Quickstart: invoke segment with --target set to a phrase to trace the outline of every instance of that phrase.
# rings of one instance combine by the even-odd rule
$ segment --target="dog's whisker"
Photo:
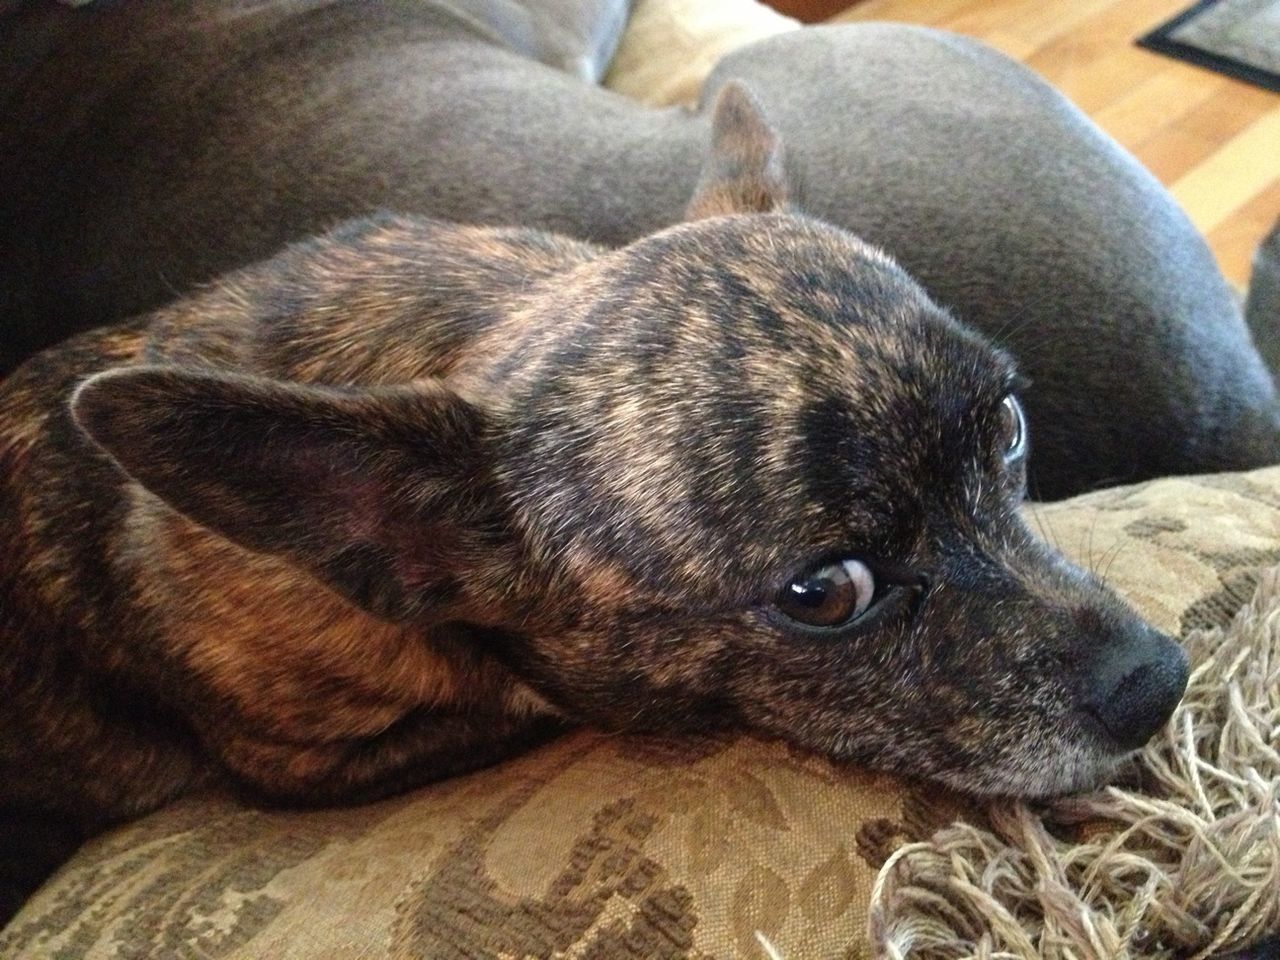
[[[1106,566],[1100,578],[1102,584],[1105,588],[1108,584],[1110,571],[1112,566],[1128,544],[1128,541],[1122,537],[1117,537],[1116,545],[1110,550],[1110,557],[1106,561]]]

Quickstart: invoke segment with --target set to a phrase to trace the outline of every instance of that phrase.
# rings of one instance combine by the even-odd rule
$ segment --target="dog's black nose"
[[[1189,671],[1187,656],[1180,646],[1167,636],[1144,626],[1097,655],[1087,672],[1085,705],[1123,750],[1139,748],[1164,725],[1184,693]]]

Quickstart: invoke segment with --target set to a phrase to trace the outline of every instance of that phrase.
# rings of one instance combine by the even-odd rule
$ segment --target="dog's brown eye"
[[[874,577],[866,565],[856,560],[848,559],[825,564],[788,583],[776,600],[777,609],[789,618],[807,626],[824,627],[841,625],[861,615],[871,604],[875,591]]]
[[[1001,435],[1004,446],[1003,458],[1008,463],[1020,458],[1025,452],[1027,443],[1027,432],[1025,418],[1021,405],[1011,393],[1003,399],[1001,410]]]

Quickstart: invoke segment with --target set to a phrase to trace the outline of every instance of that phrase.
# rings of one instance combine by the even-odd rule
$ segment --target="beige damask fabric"
[[[981,828],[985,816],[930,787],[837,765],[776,743],[741,737],[668,741],[580,732],[506,764],[376,805],[334,812],[264,812],[219,795],[192,798],[94,841],[45,886],[0,935],[0,956],[18,958],[196,957],[201,958],[715,958],[783,956],[789,960],[869,957],[868,908],[878,868],[907,841],[928,841],[959,815]],[[1029,510],[1030,521],[1080,562],[1093,566],[1159,625],[1177,634],[1225,624],[1254,593],[1265,569],[1280,563],[1280,467],[1245,474],[1153,481]],[[901,919],[880,914],[876,927],[902,939]]]
[[[784,931],[796,939],[817,938],[827,926],[842,929],[866,914],[860,883],[869,859],[883,856],[884,837],[874,829],[893,830],[895,822],[917,816],[883,778],[852,771],[842,771],[780,747],[743,742],[663,743],[583,737],[564,745],[566,763],[550,783],[535,777],[506,795],[426,881],[415,884],[396,935],[397,948],[411,956],[538,955],[673,957],[709,955],[711,948],[743,956],[758,950],[755,932],[762,928]],[[834,837],[833,825],[850,822],[873,825],[861,835]],[[543,842],[530,845],[530,837],[558,823],[573,829],[543,834]],[[810,801],[815,783],[828,787],[816,804]],[[756,759],[768,756],[764,777],[757,773]],[[555,770],[560,764],[544,758],[538,768]],[[598,790],[602,781],[613,786],[605,797]]]
[[[802,26],[797,20],[782,15],[758,0],[636,0],[603,85],[651,107],[682,105],[691,108],[697,105],[705,78],[725,55],[743,46]]]
[[[953,810],[879,775],[832,765],[779,744],[743,740],[610,738],[584,731],[496,769],[357,810],[311,813],[251,811],[221,796],[191,799],[90,845],[0,936],[0,955],[24,957],[189,956],[210,957],[644,957],[762,956],[756,930],[785,945],[808,944],[816,956],[858,956],[873,871],[905,836],[923,838],[948,821]]]

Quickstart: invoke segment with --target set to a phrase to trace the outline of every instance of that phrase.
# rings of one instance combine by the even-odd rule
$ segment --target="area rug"
[[[1280,0],[1203,0],[1138,40],[1140,46],[1220,72],[1280,92]]]
[[[1280,844],[1280,567],[1264,574],[1252,600],[1228,627],[1194,631],[1185,641],[1194,666],[1187,694],[1163,735],[1140,753],[1137,774],[1142,789],[1117,787],[1035,808],[1013,801],[988,808],[989,827],[959,822],[923,842],[902,846],[882,868],[871,900],[871,936],[878,957],[890,960],[1136,960],[1204,960],[1250,945],[1249,958],[1274,958],[1280,950]]]

